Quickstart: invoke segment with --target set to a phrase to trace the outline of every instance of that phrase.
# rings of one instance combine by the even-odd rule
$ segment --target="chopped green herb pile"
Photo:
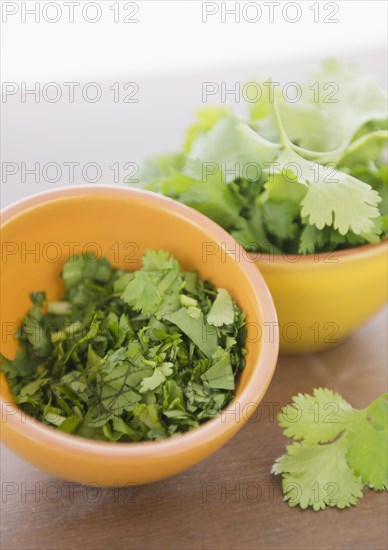
[[[190,430],[218,414],[233,399],[236,379],[244,364],[246,330],[243,314],[225,289],[216,289],[209,282],[199,280],[196,272],[182,272],[178,261],[162,250],[148,250],[143,257],[141,270],[126,272],[113,268],[105,258],[97,259],[91,255],[71,257],[64,266],[62,274],[65,290],[63,301],[47,303],[44,292],[31,293],[32,306],[16,335],[21,345],[13,361],[2,356],[2,369],[7,375],[15,401],[23,410],[45,423],[62,431],[93,439],[112,441],[136,441],[160,439]]]
[[[248,250],[269,253],[309,253],[346,248],[369,243],[376,243],[386,237],[388,228],[387,167],[383,152],[387,142],[387,94],[369,75],[361,75],[351,68],[328,62],[301,90],[300,99],[288,100],[281,87],[273,85],[268,81],[260,84],[257,101],[249,100],[250,116],[245,122],[226,106],[210,106],[200,111],[196,122],[187,132],[184,151],[150,159],[143,166],[137,186],[169,196],[197,209],[224,227]],[[249,87],[254,98],[252,82]]]
[[[317,511],[329,506],[341,509],[355,504],[362,497],[364,484],[377,491],[388,489],[388,461],[387,457],[388,425],[388,394],[381,396],[364,409],[360,410],[355,409],[338,394],[326,388],[314,389],[313,395],[299,394],[293,398],[293,403],[285,407],[278,417],[279,424],[284,430],[284,435],[297,440],[287,447],[287,453],[276,460],[271,473],[283,475],[282,482],[284,497],[291,507],[299,506],[304,509],[310,506]]]

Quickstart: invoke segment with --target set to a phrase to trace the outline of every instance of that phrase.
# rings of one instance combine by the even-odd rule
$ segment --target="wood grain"
[[[362,407],[387,389],[386,312],[383,312],[334,350],[315,355],[280,358],[275,376],[255,419],[250,422],[221,450],[195,467],[171,479],[146,486],[116,490],[106,490],[67,483],[36,470],[3,447],[1,452],[2,494],[1,546],[4,550],[49,549],[189,549],[358,549],[385,550],[388,543],[386,524],[387,512],[387,495],[366,490],[357,508],[342,511],[331,509],[318,513],[290,508],[283,502],[278,479],[269,473],[274,459],[282,453],[286,442],[272,416],[298,392],[309,392],[316,386],[327,386],[339,392],[355,406]]]

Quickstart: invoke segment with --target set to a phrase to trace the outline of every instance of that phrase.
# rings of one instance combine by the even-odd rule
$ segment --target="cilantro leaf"
[[[22,337],[24,337],[28,342],[30,347],[37,356],[44,357],[50,353],[51,349],[51,343],[46,333],[45,327],[43,323],[44,316],[41,310],[45,301],[45,294],[40,292],[38,293],[33,293],[30,295],[33,305],[24,319],[21,328]]]
[[[330,445],[310,445],[306,443],[294,443],[287,447],[287,454],[277,459],[272,469],[273,474],[284,474],[282,483],[285,500],[293,507],[298,505],[303,509],[310,506],[316,511],[323,510],[327,506],[341,509],[356,504],[362,493],[363,484],[350,468],[345,457],[347,446],[346,439],[342,438]]]
[[[308,218],[310,224],[322,229],[326,226],[332,226],[344,235],[351,230],[357,234],[369,232],[373,227],[373,218],[380,216],[377,206],[381,199],[377,192],[369,185],[343,172],[304,159],[289,148],[283,151],[278,159],[280,170],[291,165],[295,166],[295,178],[298,182],[307,186],[307,192],[301,203],[301,215]]]
[[[388,481],[387,435],[388,415],[388,395],[381,396],[365,409],[356,410],[338,394],[326,388],[314,389],[313,395],[299,394],[293,397],[292,404],[285,407],[278,416],[279,425],[284,429],[284,435],[302,441],[293,443],[287,447],[287,453],[276,460],[272,468],[272,473],[283,475],[282,483],[284,495],[290,506],[311,507],[315,510],[324,509],[327,505],[342,508],[355,505],[362,494],[362,489],[364,484],[375,490],[387,489]]]
[[[365,414],[361,421],[353,428],[349,435],[349,448],[347,454],[347,460],[354,471],[361,476],[363,483],[367,484],[371,488],[377,490],[388,489],[388,459],[387,455],[388,451],[387,447],[388,435],[388,394],[376,400],[366,409]]]
[[[166,250],[146,250],[142,258],[143,268],[144,271],[158,271],[174,269],[176,270],[180,268],[179,267],[177,260],[170,255]]]
[[[151,376],[143,379],[140,385],[140,393],[143,393],[154,390],[162,384],[166,379],[166,377],[160,368],[156,368]]]
[[[134,411],[135,423],[138,422],[148,428],[149,438],[152,439],[160,439],[166,437],[166,432],[164,427],[160,419],[157,406],[153,404],[146,404],[142,403],[136,405]]]
[[[362,136],[356,140],[352,142],[342,155],[339,163],[341,167],[351,167],[357,164],[368,164],[372,161],[378,161],[384,148],[387,144],[388,138],[388,132],[384,130],[379,130]]]
[[[201,377],[206,383],[207,387],[221,389],[233,390],[235,387],[234,380],[234,376],[230,360],[230,356],[228,352],[224,351],[222,355],[218,359]]]
[[[201,109],[197,112],[197,118],[194,124],[187,129],[186,134],[185,144],[184,148],[186,152],[190,151],[192,145],[198,137],[209,131],[218,121],[226,116],[230,113],[230,108],[227,106],[208,106],[208,107]]]
[[[237,222],[240,216],[239,214],[242,204],[241,200],[236,191],[223,180],[222,173],[218,170],[212,173],[202,175],[202,170],[203,166],[199,160],[192,163],[192,170],[195,174],[187,174],[180,171],[172,170],[170,175],[166,178],[157,179],[145,183],[144,188],[148,190],[163,194],[171,198],[176,199],[189,206],[194,208],[218,222],[229,227]]]
[[[63,420],[58,426],[58,429],[66,433],[73,433],[75,432],[82,421],[82,418],[80,418],[74,415],[71,415]]]
[[[220,326],[225,325],[229,325],[233,324],[234,320],[234,309],[232,300],[229,293],[226,289],[218,289],[216,298],[207,316],[207,323],[210,325]]]
[[[268,196],[268,200],[281,204],[285,201],[293,206],[292,214],[295,215],[300,211],[300,205],[307,192],[307,188],[305,184],[300,182],[290,168],[284,166],[280,172],[273,172],[264,186]]]
[[[161,297],[158,291],[158,284],[161,279],[161,274],[158,272],[147,272],[137,271],[131,279],[122,295],[122,299],[136,310],[146,315],[153,313],[156,311],[161,301]]]
[[[263,204],[263,217],[269,232],[271,233],[280,239],[293,239],[296,235],[298,231],[298,225],[294,221],[295,218],[294,213],[295,209],[291,202],[287,201],[281,203],[279,202],[268,201]]]
[[[62,278],[66,288],[68,289],[73,287],[82,281],[83,277],[83,270],[86,264],[86,260],[85,256],[80,255],[78,256],[74,256],[65,263],[62,274]]]
[[[274,160],[279,150],[279,146],[268,141],[252,130],[249,126],[236,116],[230,115],[219,120],[209,132],[201,136],[193,143],[187,158],[185,170],[188,174],[202,178],[204,169],[208,164],[209,168],[222,173],[224,182],[228,183],[240,177],[250,177],[250,172],[247,168],[249,163],[253,164],[255,160],[259,168],[265,168],[266,164]],[[257,178],[257,170],[252,170],[253,178]]]
[[[313,390],[313,395],[305,394],[298,394],[292,398],[292,404],[286,406],[278,416],[279,426],[284,429],[284,435],[299,440],[304,439],[305,442],[312,443],[326,443],[333,440],[345,429],[360,417],[360,412],[354,409],[337,393],[325,388],[319,388]]]
[[[30,397],[35,396],[42,387],[45,386],[50,379],[48,378],[39,378],[28,383],[19,390],[18,400],[17,398],[18,403],[23,403],[24,401],[31,402]]]
[[[143,164],[138,174],[139,186],[142,186],[144,182],[152,181],[158,178],[162,178],[167,176],[171,173],[172,169],[178,170],[178,171],[182,169],[185,161],[185,155],[180,152],[176,153],[170,153],[160,156],[156,156],[152,158],[148,158]]]
[[[329,243],[334,243],[335,242],[332,236],[332,232],[325,228],[324,230],[320,230],[315,226],[311,225],[307,225],[303,230],[300,237],[299,246],[299,252],[303,254],[311,254],[316,251],[321,250]],[[344,239],[341,240],[336,242],[344,242]]]
[[[264,224],[263,210],[260,204],[255,203],[249,210],[249,214],[246,219],[241,217],[236,225],[236,229],[231,231],[232,236],[247,250],[252,251],[256,251],[269,252],[269,248],[274,249],[274,248],[267,234]]]
[[[190,338],[207,357],[211,357],[216,350],[218,343],[217,335],[215,330],[207,324],[202,313],[198,318],[193,318],[188,312],[186,308],[182,308],[177,311],[168,314],[164,316],[164,319],[176,325],[184,334]]]
[[[315,166],[321,171],[322,175],[317,182],[310,181],[308,193],[302,203],[301,215],[309,217],[309,223],[316,225],[317,229],[322,229],[327,225],[332,226],[343,235],[347,234],[350,230],[357,234],[370,232],[374,226],[373,219],[379,216],[378,204],[381,200],[377,192],[368,185],[346,174],[337,171],[333,173],[328,169]],[[336,179],[332,181],[325,179],[330,176]]]
[[[296,103],[292,103],[282,100],[279,106],[281,115],[285,130],[292,142],[297,145],[295,150],[307,158],[314,158],[319,161],[320,157],[328,161],[338,161],[338,154],[345,150],[358,130],[369,121],[386,119],[387,113],[386,92],[378,84],[373,76],[356,71],[352,66],[340,65],[332,60],[324,64],[322,68],[314,74],[314,83],[318,84],[320,90],[327,90],[326,94],[321,92],[318,97],[306,86],[301,100]],[[330,158],[326,152],[331,152]]]

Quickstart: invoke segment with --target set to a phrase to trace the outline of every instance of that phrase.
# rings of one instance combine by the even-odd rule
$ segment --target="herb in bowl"
[[[301,97],[296,101],[287,100],[275,85],[260,84],[261,96],[257,102],[250,102],[250,116],[245,122],[226,106],[211,106],[199,111],[196,123],[188,130],[183,151],[151,159],[144,164],[137,186],[169,196],[197,209],[224,227],[249,251],[280,254],[289,252],[303,254],[347,248],[368,243],[376,243],[386,237],[388,226],[387,195],[387,168],[382,152],[387,142],[387,94],[371,77],[359,74],[351,68],[328,62],[302,89]]]
[[[2,370],[6,373],[15,401],[23,410],[41,421],[62,431],[97,440],[128,442],[161,439],[190,430],[218,414],[233,398],[237,378],[245,364],[245,315],[237,306],[226,289],[216,289],[210,282],[200,280],[195,272],[184,272],[176,259],[163,250],[147,250],[142,259],[142,268],[132,273],[113,268],[106,259],[86,255],[74,256],[65,263],[62,274],[65,291],[62,301],[47,303],[44,292],[31,293],[32,306],[22,323],[17,334],[20,346],[13,361],[2,356]]]

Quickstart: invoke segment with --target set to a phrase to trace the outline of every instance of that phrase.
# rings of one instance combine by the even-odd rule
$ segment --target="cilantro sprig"
[[[292,404],[286,406],[278,416],[279,425],[284,429],[284,435],[295,440],[291,445],[287,446],[287,453],[276,460],[272,468],[272,473],[282,475],[282,483],[284,498],[291,507],[299,506],[304,509],[310,507],[317,511],[324,509],[328,506],[342,509],[356,504],[363,494],[363,486],[368,485],[372,490],[379,491],[388,488],[388,467],[387,452],[388,430],[388,394],[381,396],[364,409],[356,410],[338,394],[326,388],[320,388],[313,391],[313,395],[299,394],[293,398]]]
[[[258,252],[311,254],[317,251],[342,249],[369,243],[376,243],[385,238],[388,230],[387,189],[387,164],[383,154],[387,144],[387,93],[368,75],[360,74],[352,68],[329,61],[310,81],[301,87],[301,98],[296,101],[289,100],[266,82],[259,84],[258,100],[249,102],[249,115],[247,121],[240,118],[227,106],[210,106],[199,111],[196,122],[188,129],[183,151],[150,159],[144,163],[137,186],[169,196],[197,209],[224,227],[248,250]]]
[[[65,291],[62,300],[48,303],[43,291],[30,294],[32,305],[17,333],[20,346],[13,361],[2,356],[2,370],[6,373],[15,402],[26,412],[46,424],[62,431],[97,440],[129,442],[166,438],[194,428],[218,414],[233,398],[237,378],[245,364],[245,316],[225,289],[216,289],[210,282],[200,280],[195,272],[184,272],[176,259],[164,250],[148,250],[144,255],[142,268],[132,273],[113,268],[105,258],[83,255],[72,257],[64,265],[62,275]]]

